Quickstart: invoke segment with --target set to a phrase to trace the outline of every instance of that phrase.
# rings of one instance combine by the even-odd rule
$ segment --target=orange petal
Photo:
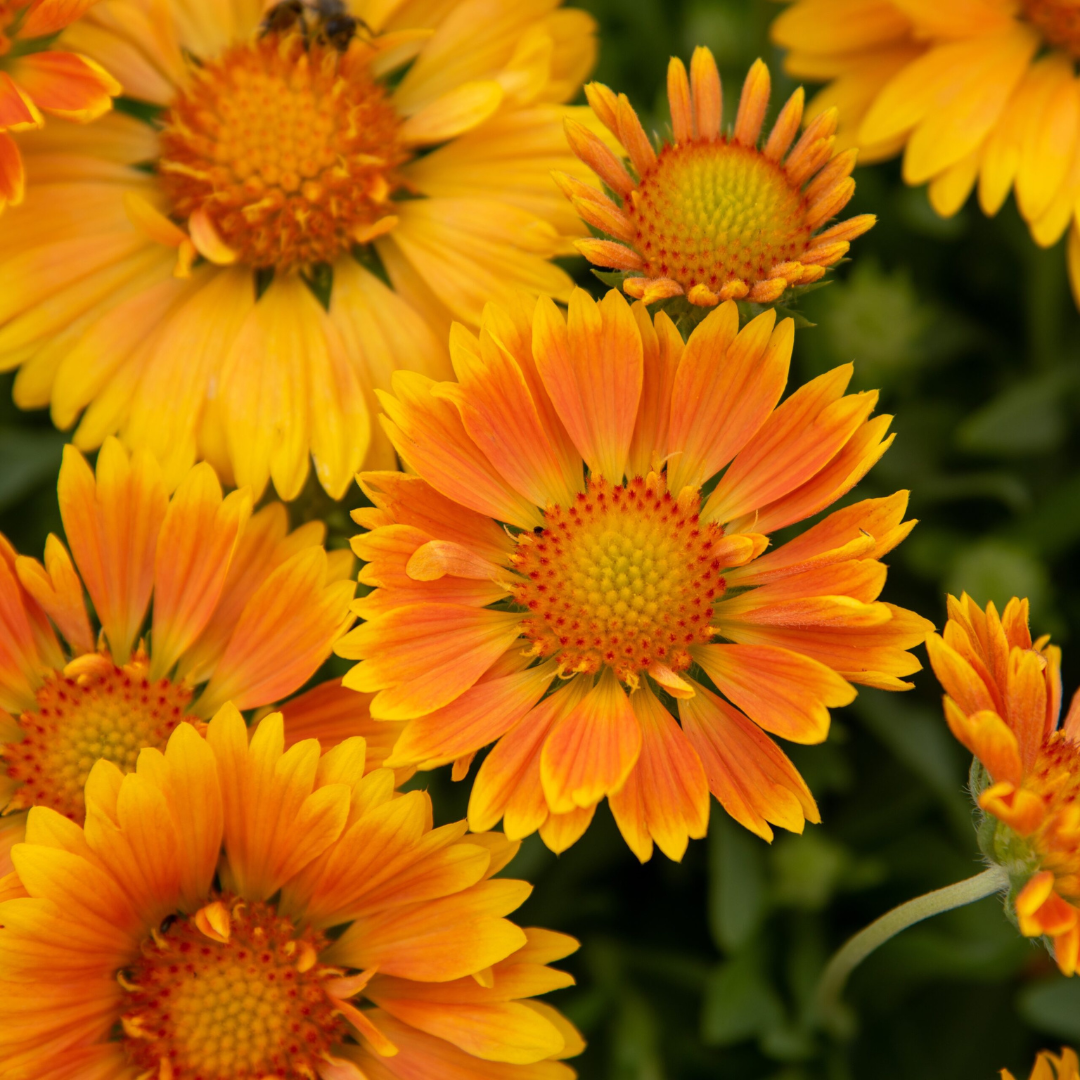
[[[722,113],[722,87],[717,67],[712,52],[706,47],[698,46],[691,57],[690,76],[695,123],[695,133],[698,138],[711,141],[719,136]]]
[[[220,485],[212,468],[203,462],[191,471],[174,494],[163,522],[156,555],[151,668],[151,678],[161,678],[169,672],[185,649],[192,644],[206,626],[221,595],[238,539],[250,515],[251,501],[246,492],[235,492],[223,500]]]
[[[771,82],[768,68],[759,57],[752,65],[745,80],[741,96],[733,134],[734,140],[744,146],[752,147],[757,145],[768,104],[771,88]]]
[[[620,293],[612,289],[598,305],[581,289],[571,296],[567,323],[549,298],[538,301],[535,318],[534,354],[539,374],[569,434],[591,471],[603,475],[615,485],[622,482],[637,415],[643,379],[643,358],[641,336],[631,310]]]
[[[565,813],[550,813],[539,827],[539,834],[545,845],[555,854],[561,854],[578,841],[592,822],[596,809],[596,804],[587,808],[576,807],[572,810]]]
[[[948,695],[956,702],[965,714],[970,715],[985,710],[1001,713],[1005,711],[1003,702],[996,700],[996,695],[976,670],[972,663],[937,634],[930,634],[926,641],[928,657],[935,674]]]
[[[42,37],[56,33],[81,17],[96,0],[33,0],[19,31],[19,40],[26,40]]]
[[[687,484],[697,487],[724,467],[758,431],[774,409],[786,384],[794,336],[792,320],[785,320],[774,330],[776,316],[773,310],[763,313],[738,332],[738,309],[731,300],[713,311],[690,335],[677,372],[671,398],[671,422],[668,453],[680,455],[669,462],[668,484],[674,493]]]
[[[1046,815],[1046,809],[1042,799],[1034,793],[1024,788],[1018,788],[1008,781],[1000,781],[987,788],[979,797],[979,806],[1003,821],[1015,832],[1022,836],[1028,836],[1042,824]]]
[[[339,641],[336,651],[347,658],[364,660],[345,677],[345,685],[361,691],[382,691],[372,703],[373,716],[388,719],[409,719],[448,705],[470,687],[518,638],[521,616],[514,613],[443,604],[405,606],[363,624]]]
[[[0,213],[8,205],[17,205],[23,201],[25,190],[25,176],[22,158],[15,140],[4,131],[0,131]]]
[[[1016,736],[1025,768],[1032,769],[1043,741],[1047,712],[1047,689],[1044,673],[1046,665],[1044,659],[1035,652],[1014,648],[1009,656],[1006,692],[1006,706],[1009,723]]]
[[[794,766],[770,738],[738,710],[704,687],[697,686],[694,698],[679,703],[683,731],[703,762],[710,789],[727,812],[746,828],[771,841],[773,835],[770,823],[798,833],[803,831],[805,821],[819,822],[820,817],[812,795]]]
[[[67,549],[59,538],[51,533],[47,538],[44,552],[45,566],[28,557],[18,556],[15,564],[18,577],[23,586],[42,607],[70,645],[74,654],[87,653],[94,651],[95,642],[84,600],[82,581],[76,572]]]
[[[690,87],[686,69],[681,59],[672,56],[669,61],[667,76],[667,91],[672,123],[673,136],[676,144],[687,142],[694,137],[694,120],[691,102]]]
[[[691,837],[700,838],[706,834],[709,811],[709,786],[701,760],[672,716],[645,685],[631,696],[631,703],[642,730],[642,747],[638,761],[622,788],[608,798],[610,807],[622,834],[642,862],[650,858],[653,839],[668,858],[680,861]]]
[[[6,130],[17,131],[41,127],[44,121],[31,99],[25,94],[6,71],[0,71],[0,133]]]
[[[855,698],[855,690],[840,676],[823,664],[790,650],[766,645],[708,645],[694,647],[690,652],[723,694],[764,729],[799,743],[817,743],[826,739],[829,726],[828,709],[848,704]]]
[[[556,667],[553,663],[476,684],[448,705],[409,722],[387,765],[394,768],[411,765],[434,768],[476,751],[499,738],[522,718],[539,700],[555,677]]]
[[[1023,766],[1016,736],[1004,721],[993,711],[983,710],[967,716],[950,697],[946,697],[943,702],[946,720],[955,737],[984,764],[995,781],[1007,781],[1014,785],[1020,785],[1023,774]]]
[[[574,472],[564,473],[557,449],[548,436],[523,374],[514,357],[497,342],[486,328],[482,328],[479,341],[460,325],[451,330],[450,347],[458,384],[446,383],[436,388],[436,394],[454,402],[470,437],[510,485],[537,506],[546,506],[550,503],[568,504],[581,488],[582,482],[580,462]]]
[[[596,684],[580,704],[567,716],[558,723],[545,742],[541,756],[541,778],[546,800],[553,814],[568,813],[576,808],[588,809],[622,785],[638,757],[642,739],[641,728],[626,693],[609,668],[605,668]]]
[[[667,457],[668,451],[672,391],[684,348],[683,338],[669,317],[663,312],[658,313],[654,322],[643,303],[635,303],[632,309],[643,343],[643,382],[637,418],[629,452],[627,473],[632,476],[646,476]]]
[[[98,455],[96,478],[80,453],[71,446],[65,447],[58,487],[61,514],[72,553],[109,643],[114,661],[119,664],[127,662],[133,642],[140,631],[152,591],[155,555],[168,501],[157,463],[147,452],[136,452],[131,458],[114,438],[107,439]]]
[[[90,122],[110,110],[113,98],[122,92],[122,86],[97,63],[87,57],[72,53],[47,51],[34,53],[20,58],[15,63],[15,74],[22,89],[28,93],[38,107],[49,113],[82,123]]]
[[[856,432],[876,405],[876,392],[841,396],[851,375],[851,365],[845,365],[806,384],[786,399],[732,462],[706,505],[704,514],[708,519],[724,523],[763,507],[791,492],[822,470]]]
[[[433,487],[447,498],[490,518],[530,529],[543,522],[535,504],[513,489],[470,438],[455,407],[435,396],[436,383],[417,373],[398,371],[392,381],[395,397],[379,394],[385,413],[383,425],[391,441],[403,459]]]
[[[330,654],[332,646],[353,620],[348,608],[356,586],[350,581],[328,581],[327,554],[320,545],[301,551],[276,568],[259,587],[244,608],[207,687],[193,708],[206,717],[230,700],[240,709],[252,708],[281,699],[302,686]]]

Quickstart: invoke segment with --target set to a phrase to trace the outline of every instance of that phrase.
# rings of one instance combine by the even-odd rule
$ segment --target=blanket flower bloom
[[[764,146],[758,147],[771,90],[768,67],[758,59],[746,78],[732,131],[721,131],[722,87],[714,56],[702,46],[692,56],[689,75],[681,60],[672,57],[667,73],[673,139],[656,152],[628,98],[594,82],[585,89],[596,117],[624,147],[632,173],[598,136],[573,119],[565,121],[571,147],[621,202],[568,175],[556,177],[583,220],[610,238],[577,240],[576,247],[594,264],[628,272],[623,290],[648,304],[676,296],[706,309],[730,299],[772,303],[790,287],[818,281],[848,251],[851,241],[874,225],[874,215],[862,215],[820,231],[852,199],[856,151],[834,154],[835,111],[819,115],[793,147],[803,115],[804,94],[800,87],[785,104]]]
[[[91,122],[112,109],[112,98],[121,92],[120,84],[90,57],[51,48],[58,33],[81,16],[94,0],[0,0],[0,212],[23,201],[25,190],[25,170],[18,144],[11,134],[41,128],[46,114],[81,123]]]
[[[567,148],[561,123],[595,56],[593,19],[554,0],[460,0],[436,5],[355,0],[352,15],[321,17],[314,4],[278,3],[264,15],[261,0],[113,0],[91,10],[64,39],[108,68],[122,84],[126,105],[85,132],[71,124],[55,124],[23,141],[29,175],[36,178],[23,205],[7,215],[0,241],[0,370],[20,368],[14,396],[24,409],[51,406],[53,421],[87,452],[111,434],[158,457],[171,490],[196,460],[209,460],[225,483],[248,487],[257,500],[271,480],[281,499],[296,498],[313,465],[320,484],[339,499],[367,457],[369,467],[388,467],[393,450],[370,422],[373,393],[399,365],[447,377],[446,339],[452,318],[476,325],[485,300],[517,289],[568,297],[572,280],[549,258],[573,251],[568,238],[585,230],[549,175],[554,168],[589,174]]]
[[[575,1073],[557,1060],[581,1051],[581,1037],[559,1013],[531,996],[572,984],[572,977],[546,966],[577,948],[575,940],[546,930],[522,930],[506,918],[530,893],[526,882],[492,877],[517,851],[503,835],[467,836],[464,821],[434,829],[427,793],[396,794],[391,770],[366,771],[364,739],[355,736],[322,754],[316,740],[304,740],[286,750],[281,715],[269,716],[252,735],[231,703],[216,713],[202,738],[190,724],[180,723],[162,750],[144,748],[131,775],[102,759],[87,779],[84,829],[44,806],[30,811],[26,840],[12,851],[16,872],[4,881],[0,901],[0,1049],[6,1076],[77,1080],[93,1077],[153,1077],[159,1080],[414,1080],[443,1080],[480,1075],[497,1080],[571,1080]]]
[[[1052,247],[1069,230],[1068,261],[1076,302],[1080,306],[1080,87],[1076,65],[1080,55],[1080,10],[1074,0],[971,0],[942,4],[927,0],[796,0],[773,24],[773,40],[790,51],[785,66],[796,77],[829,82],[808,109],[812,116],[825,108],[840,107],[842,145],[859,145],[863,161],[881,160],[904,150],[903,176],[910,185],[928,183],[931,202],[943,217],[956,213],[977,185],[979,203],[987,215],[997,214],[1011,190],[1037,244]]]
[[[1060,1055],[1053,1054],[1048,1051],[1042,1051],[1038,1055],[1029,1080],[1080,1080],[1080,1060],[1071,1048],[1063,1048]],[[1013,1074],[1004,1068],[1001,1072],[1001,1080],[1014,1080]]]
[[[94,762],[103,757],[124,772],[133,770],[142,747],[161,747],[183,717],[208,718],[227,700],[246,710],[276,702],[299,689],[329,655],[333,641],[351,624],[352,556],[347,552],[327,553],[322,546],[323,526],[313,523],[289,533],[284,507],[272,503],[252,517],[250,495],[241,490],[224,497],[214,471],[205,463],[193,467],[170,499],[154,459],[144,451],[130,455],[112,438],[99,454],[96,477],[78,450],[67,446],[59,480],[59,501],[68,546],[53,534],[47,539],[43,563],[17,553],[0,536],[0,810],[0,874],[9,871],[8,852],[21,838],[29,806],[44,805],[81,825],[85,809],[83,787]],[[298,731],[304,730],[304,701],[297,698]],[[96,621],[86,612],[84,589],[92,601]],[[308,729],[324,726],[318,715]]]
[[[548,847],[562,851],[580,836],[605,796],[630,847],[644,861],[656,845],[676,860],[706,830],[710,789],[733,817],[766,839],[775,825],[797,831],[820,818],[812,796],[792,764],[765,732],[806,744],[826,739],[830,708],[851,702],[854,682],[897,690],[920,665],[906,650],[922,640],[931,626],[913,613],[877,601],[887,571],[879,559],[907,535],[905,492],[848,506],[767,555],[768,533],[815,515],[852,487],[887,449],[889,417],[870,418],[877,394],[844,395],[851,365],[824,374],[777,405],[786,384],[794,330],[771,309],[740,330],[737,304],[729,301],[706,316],[685,344],[671,320],[612,291],[598,304],[578,289],[565,317],[549,299],[487,308],[478,337],[458,325],[450,340],[458,382],[438,383],[414,373],[398,373],[383,401],[387,433],[414,474],[369,471],[359,480],[375,507],[353,514],[366,531],[354,541],[363,583],[376,587],[353,607],[366,621],[334,646],[339,655],[360,661],[343,683],[368,694],[373,718],[407,722],[387,765],[432,768],[452,761],[462,777],[476,751],[498,740],[475,778],[469,809],[470,826],[484,832],[500,821],[512,840],[539,830]]]
[[[952,733],[976,758],[986,772],[972,784],[979,806],[987,815],[980,837],[985,854],[1010,871],[1012,903],[1020,930],[1027,937],[1049,936],[1059,968],[1067,975],[1075,973],[1080,942],[1080,712],[1080,698],[1075,698],[1062,726],[1058,724],[1062,698],[1059,649],[1049,644],[1048,635],[1033,641],[1028,630],[1028,601],[1013,598],[1000,615],[990,602],[984,612],[966,595],[948,600],[949,619],[943,636],[932,635],[926,643],[932,667],[946,692],[945,715]]]

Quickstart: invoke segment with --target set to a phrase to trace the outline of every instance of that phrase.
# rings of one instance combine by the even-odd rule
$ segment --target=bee
[[[298,22],[302,22],[304,17],[304,6],[301,0],[280,0],[266,11],[260,30],[260,36],[265,36],[271,33],[281,33],[292,29]]]
[[[367,26],[360,20],[348,13],[344,0],[309,0],[319,20],[317,39],[322,43],[329,44],[341,52],[346,52],[360,25]]]

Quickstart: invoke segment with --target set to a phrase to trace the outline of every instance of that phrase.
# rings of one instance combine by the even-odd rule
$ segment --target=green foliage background
[[[854,706],[837,714],[827,745],[791,750],[821,804],[825,824],[768,846],[715,811],[708,841],[694,842],[681,865],[658,856],[642,868],[622,842],[605,807],[582,842],[558,859],[532,838],[511,869],[537,883],[521,919],[577,934],[584,948],[569,962],[580,984],[556,997],[591,1043],[578,1064],[583,1080],[847,1080],[978,1080],[1006,1065],[1025,1079],[1036,1048],[1080,1041],[1080,979],[1063,980],[1042,947],[1020,939],[993,898],[916,927],[884,947],[857,972],[847,995],[857,1017],[853,1039],[837,1043],[807,1027],[809,993],[828,955],[850,934],[897,903],[980,869],[965,784],[968,762],[943,725],[936,682],[924,671],[906,696],[863,691]],[[1080,439],[1080,321],[1069,295],[1062,248],[1036,250],[1011,203],[993,222],[970,205],[949,222],[936,218],[923,191],[904,188],[895,162],[858,171],[853,212],[876,212],[881,219],[831,285],[807,297],[802,310],[818,325],[796,335],[797,380],[855,359],[857,386],[882,388],[881,410],[896,414],[897,442],[855,495],[868,498],[908,487],[919,527],[893,557],[886,596],[943,623],[945,589],[1003,602],[1013,593],[1031,596],[1034,626],[1065,645],[1066,694],[1077,684],[1080,665]],[[651,129],[666,130],[664,78],[668,57],[707,43],[722,66],[729,115],[750,61],[764,55],[773,70],[776,103],[792,90],[766,37],[777,6],[767,0],[583,0],[601,23],[600,80],[628,94]],[[54,483],[63,441],[43,415],[18,414],[5,387],[0,401],[0,527],[23,552],[40,553],[47,532],[60,530]],[[441,773],[427,776],[442,821],[463,815],[468,789]],[[329,515],[334,542],[343,544],[351,528],[343,511],[312,495],[293,510],[297,516]],[[601,286],[578,264],[579,281],[598,292]]]

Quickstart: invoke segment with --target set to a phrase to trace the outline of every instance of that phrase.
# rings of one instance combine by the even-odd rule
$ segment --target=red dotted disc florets
[[[229,911],[231,928],[227,941],[216,941],[203,934],[192,917],[179,917],[143,943],[141,960],[118,976],[124,989],[123,1020],[125,1049],[132,1064],[152,1076],[169,1075],[176,1080],[253,1080],[269,1076],[284,1080],[314,1080],[333,1043],[341,1040],[347,1031],[323,985],[328,974],[338,974],[314,960],[327,941],[311,928],[298,932],[292,921],[279,915],[271,904],[242,902],[226,895],[221,901]],[[167,1061],[172,1072],[160,1072],[160,1062]]]
[[[223,242],[248,266],[283,268],[329,261],[364,238],[373,224],[389,216],[388,199],[396,182],[393,171],[406,157],[397,140],[399,119],[382,86],[373,79],[360,49],[341,54],[335,47],[305,41],[301,34],[291,31],[233,47],[217,60],[206,63],[193,74],[191,86],[176,100],[166,115],[157,173],[176,217],[184,221],[197,210],[205,210]]]
[[[512,563],[525,580],[512,586],[515,599],[530,612],[523,629],[540,657],[556,656],[563,671],[594,673],[607,664],[622,681],[633,683],[654,661],[679,671],[690,667],[689,647],[712,640],[713,604],[725,588],[714,546],[723,535],[721,527],[698,520],[699,497],[675,500],[661,478],[652,473],[648,479],[637,477],[623,486],[612,486],[602,478],[592,478],[573,505],[548,507],[543,532],[521,534]]]
[[[734,279],[752,282],[768,279],[774,266],[799,259],[806,251],[813,231],[806,224],[806,204],[801,192],[790,184],[782,169],[756,149],[721,140],[666,145],[653,168],[642,179],[624,207],[636,230],[634,247],[646,261],[646,276],[673,278],[687,290],[702,283],[715,292]]]
[[[1065,49],[1075,57],[1080,58],[1080,5],[1074,0],[1021,0],[1027,18],[1040,32],[1049,44]]]
[[[1080,807],[1080,746],[1068,739],[1060,732],[1055,732],[1041,746],[1033,767],[1024,782],[1024,788],[1041,798],[1046,808],[1046,819],[1034,836],[1027,838],[1041,857],[1041,868],[1052,870],[1056,878],[1055,890],[1066,899],[1080,900],[1080,831],[1075,811]]]
[[[72,678],[51,673],[37,692],[37,709],[24,711],[18,721],[25,738],[1,749],[9,777],[24,782],[9,804],[12,810],[35,805],[48,806],[81,825],[85,812],[83,788],[92,766],[100,757],[110,761],[126,772],[134,771],[139,751],[145,747],[163,747],[191,700],[192,690],[164,679],[150,681],[145,657],[137,657],[124,667],[117,667],[108,656],[93,656],[87,671]]]

